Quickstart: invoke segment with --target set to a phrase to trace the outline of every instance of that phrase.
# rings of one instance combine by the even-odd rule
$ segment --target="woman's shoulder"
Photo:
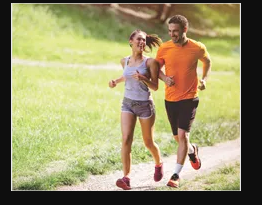
[[[144,60],[146,60],[146,61],[154,59],[155,58],[153,58],[149,56],[143,55]]]
[[[123,57],[120,61],[121,64],[124,65],[126,60],[131,57],[129,56],[125,56],[127,57]]]
[[[156,64],[157,63],[156,59],[152,58],[153,57],[148,57],[146,60],[146,66],[149,67],[152,65]]]
[[[144,56],[144,58],[147,62],[150,61],[150,62],[155,61],[155,58],[148,56]]]
[[[126,56],[122,58],[121,61],[124,60],[128,59],[129,57],[130,59],[130,56]]]

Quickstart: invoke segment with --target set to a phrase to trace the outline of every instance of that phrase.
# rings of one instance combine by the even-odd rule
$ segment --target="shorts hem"
[[[155,113],[153,111],[149,117],[139,117],[139,119],[148,119],[152,117]]]
[[[135,114],[129,111],[125,111],[121,110],[121,112],[129,113],[133,115],[135,115]]]

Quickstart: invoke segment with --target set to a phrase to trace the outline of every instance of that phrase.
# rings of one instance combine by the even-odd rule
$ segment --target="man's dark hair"
[[[179,24],[183,30],[186,26],[188,29],[189,24],[187,18],[181,15],[175,15],[173,16],[172,16],[168,22],[168,24],[174,23],[175,24]]]

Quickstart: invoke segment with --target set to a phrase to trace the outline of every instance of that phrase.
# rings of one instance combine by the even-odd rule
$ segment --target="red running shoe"
[[[155,166],[154,181],[156,182],[160,181],[163,177],[163,163],[159,166]]]
[[[196,170],[200,169],[201,165],[201,161],[198,155],[198,146],[196,144],[192,144],[192,145],[194,149],[194,153],[190,154],[188,154],[190,162],[192,167]]]
[[[130,190],[131,189],[130,184],[130,179],[127,177],[123,177],[122,179],[118,179],[116,182],[116,185],[124,190]]]

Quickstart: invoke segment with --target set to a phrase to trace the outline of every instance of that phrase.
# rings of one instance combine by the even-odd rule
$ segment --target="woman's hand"
[[[117,84],[115,80],[111,80],[110,82],[109,80],[109,87],[112,88],[116,87]]]
[[[136,73],[131,76],[137,80],[142,81],[147,79],[147,77],[141,74],[140,74],[138,70],[136,70]]]

